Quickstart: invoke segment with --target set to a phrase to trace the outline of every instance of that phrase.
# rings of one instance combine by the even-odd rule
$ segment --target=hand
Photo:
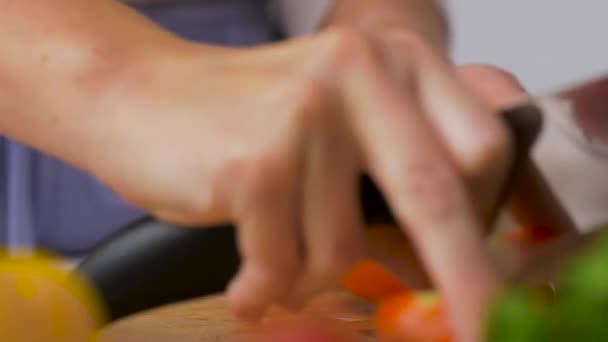
[[[351,29],[332,29],[314,36],[281,44],[248,49],[192,48],[189,53],[141,66],[131,77],[100,96],[98,146],[88,163],[89,169],[131,202],[164,220],[189,225],[235,222],[239,225],[239,245],[245,264],[230,287],[229,298],[239,316],[256,319],[269,304],[288,301],[296,285],[306,283],[324,285],[334,283],[366,252],[356,183],[361,172],[368,172],[380,187],[436,284],[446,297],[463,340],[475,340],[479,316],[488,298],[496,289],[498,277],[485,254],[478,211],[467,181],[508,161],[509,138],[500,120],[491,114],[492,108],[471,93],[462,83],[450,64],[416,35],[403,31],[393,37],[393,44],[403,52],[398,63],[391,62],[378,42]]]

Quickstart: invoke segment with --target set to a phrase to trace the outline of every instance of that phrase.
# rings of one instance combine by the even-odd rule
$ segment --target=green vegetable
[[[608,341],[608,239],[603,238],[574,259],[565,269],[558,286],[559,290],[552,312],[553,327],[552,334],[554,341]]]
[[[487,342],[593,342],[608,341],[608,234],[570,261],[563,270],[557,285],[557,295],[549,301],[545,300],[541,294],[519,288],[510,289],[497,300],[491,312],[488,328]]]
[[[540,342],[549,341],[549,331],[547,313],[539,300],[532,291],[520,289],[516,289],[506,293],[499,298],[492,313],[488,330],[488,342]]]

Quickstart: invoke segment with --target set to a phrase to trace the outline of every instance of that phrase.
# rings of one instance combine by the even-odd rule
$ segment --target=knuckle
[[[269,187],[274,187],[278,181],[282,171],[284,169],[283,165],[285,162],[282,157],[276,153],[270,152],[255,152],[251,151],[244,155],[226,159],[217,170],[215,177],[218,184],[235,184],[242,189],[247,189],[254,192],[263,191],[267,191]]]
[[[260,195],[262,185],[259,183],[263,181],[261,177],[262,172],[257,170],[256,166],[253,159],[254,154],[251,150],[248,154],[238,153],[231,153],[216,164],[213,170],[211,189],[215,201],[221,203],[232,218],[241,217],[248,208],[253,204],[250,202]]]
[[[257,281],[260,284],[266,284],[276,286],[277,283],[284,283],[286,279],[291,277],[291,270],[286,267],[284,267],[278,263],[272,263],[269,265],[261,265],[256,272],[258,278]]]
[[[325,31],[325,37],[331,42],[335,52],[342,52],[349,53],[362,51],[366,51],[370,45],[370,41],[366,34],[361,31],[351,27],[334,27]]]
[[[232,155],[225,158],[218,164],[214,171],[214,183],[219,184],[223,184],[227,182],[233,181],[236,179],[243,179],[244,176],[248,174],[251,165],[246,158],[240,156],[236,156]]]
[[[488,127],[480,132],[476,139],[477,143],[474,148],[464,167],[466,176],[476,176],[497,167],[501,168],[506,167],[506,163],[510,160],[512,153],[512,140],[505,127],[497,125],[492,129]]]
[[[217,196],[224,197],[232,192],[237,188],[243,188],[246,184],[246,179],[252,165],[246,159],[239,156],[228,156],[213,167],[212,178],[212,190]]]
[[[426,160],[420,161],[409,166],[401,181],[401,186],[398,190],[398,197],[396,202],[400,212],[406,215],[405,220],[432,220],[433,222],[450,220],[457,215],[459,207],[458,203],[463,200],[459,195],[461,191],[457,178],[446,166],[441,163]],[[414,227],[419,222],[412,222]]]
[[[300,88],[294,97],[295,108],[291,109],[292,117],[292,127],[295,129],[302,129],[307,130],[317,126],[325,113],[328,103],[330,90],[326,83],[321,79],[317,78],[313,78],[305,82]]]
[[[288,284],[290,279],[295,278],[300,265],[299,258],[291,253],[285,253],[279,256],[273,253],[267,257],[252,261],[255,266],[254,273],[257,277],[257,281],[262,284]]]
[[[336,27],[327,30],[324,34],[324,37],[327,42],[327,57],[328,62],[326,66],[335,70],[354,63],[367,62],[374,60],[377,56],[377,50],[371,39],[364,33],[357,29],[344,27]]]
[[[250,187],[255,191],[264,191],[279,192],[284,190],[289,184],[286,184],[288,179],[288,174],[287,159],[279,153],[269,152],[259,156],[252,161],[252,165],[249,169],[249,173],[248,178]]]

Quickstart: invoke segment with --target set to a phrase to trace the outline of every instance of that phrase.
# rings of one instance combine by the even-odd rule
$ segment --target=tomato
[[[408,292],[402,294],[394,295],[384,299],[379,303],[376,317],[376,327],[380,336],[385,340],[396,341],[437,342],[447,342],[452,341],[452,335],[442,306],[437,296],[433,293],[414,293]]]
[[[352,293],[377,304],[377,309],[375,317],[375,325],[378,333],[382,340],[391,341],[438,342],[447,342],[452,341],[452,337],[443,307],[440,302],[438,296],[433,292],[419,292],[413,291],[406,286],[395,276],[383,267],[372,261],[362,261],[343,280],[343,286]]]
[[[356,265],[351,272],[344,277],[342,281],[343,287],[353,294],[372,302],[376,302],[381,299],[395,294],[409,292],[409,290],[396,276],[374,261],[365,260]]]

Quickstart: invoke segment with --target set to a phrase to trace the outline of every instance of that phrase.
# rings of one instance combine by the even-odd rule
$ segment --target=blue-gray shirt
[[[0,243],[15,246],[33,246],[64,255],[79,256],[86,253],[101,240],[130,222],[146,215],[140,211],[126,204],[108,189],[93,178],[61,162],[8,139],[0,136]],[[198,41],[236,46],[257,44],[274,40],[276,35],[275,25],[262,0],[206,0],[202,1],[185,1],[135,7],[142,13],[170,30],[187,38]]]

